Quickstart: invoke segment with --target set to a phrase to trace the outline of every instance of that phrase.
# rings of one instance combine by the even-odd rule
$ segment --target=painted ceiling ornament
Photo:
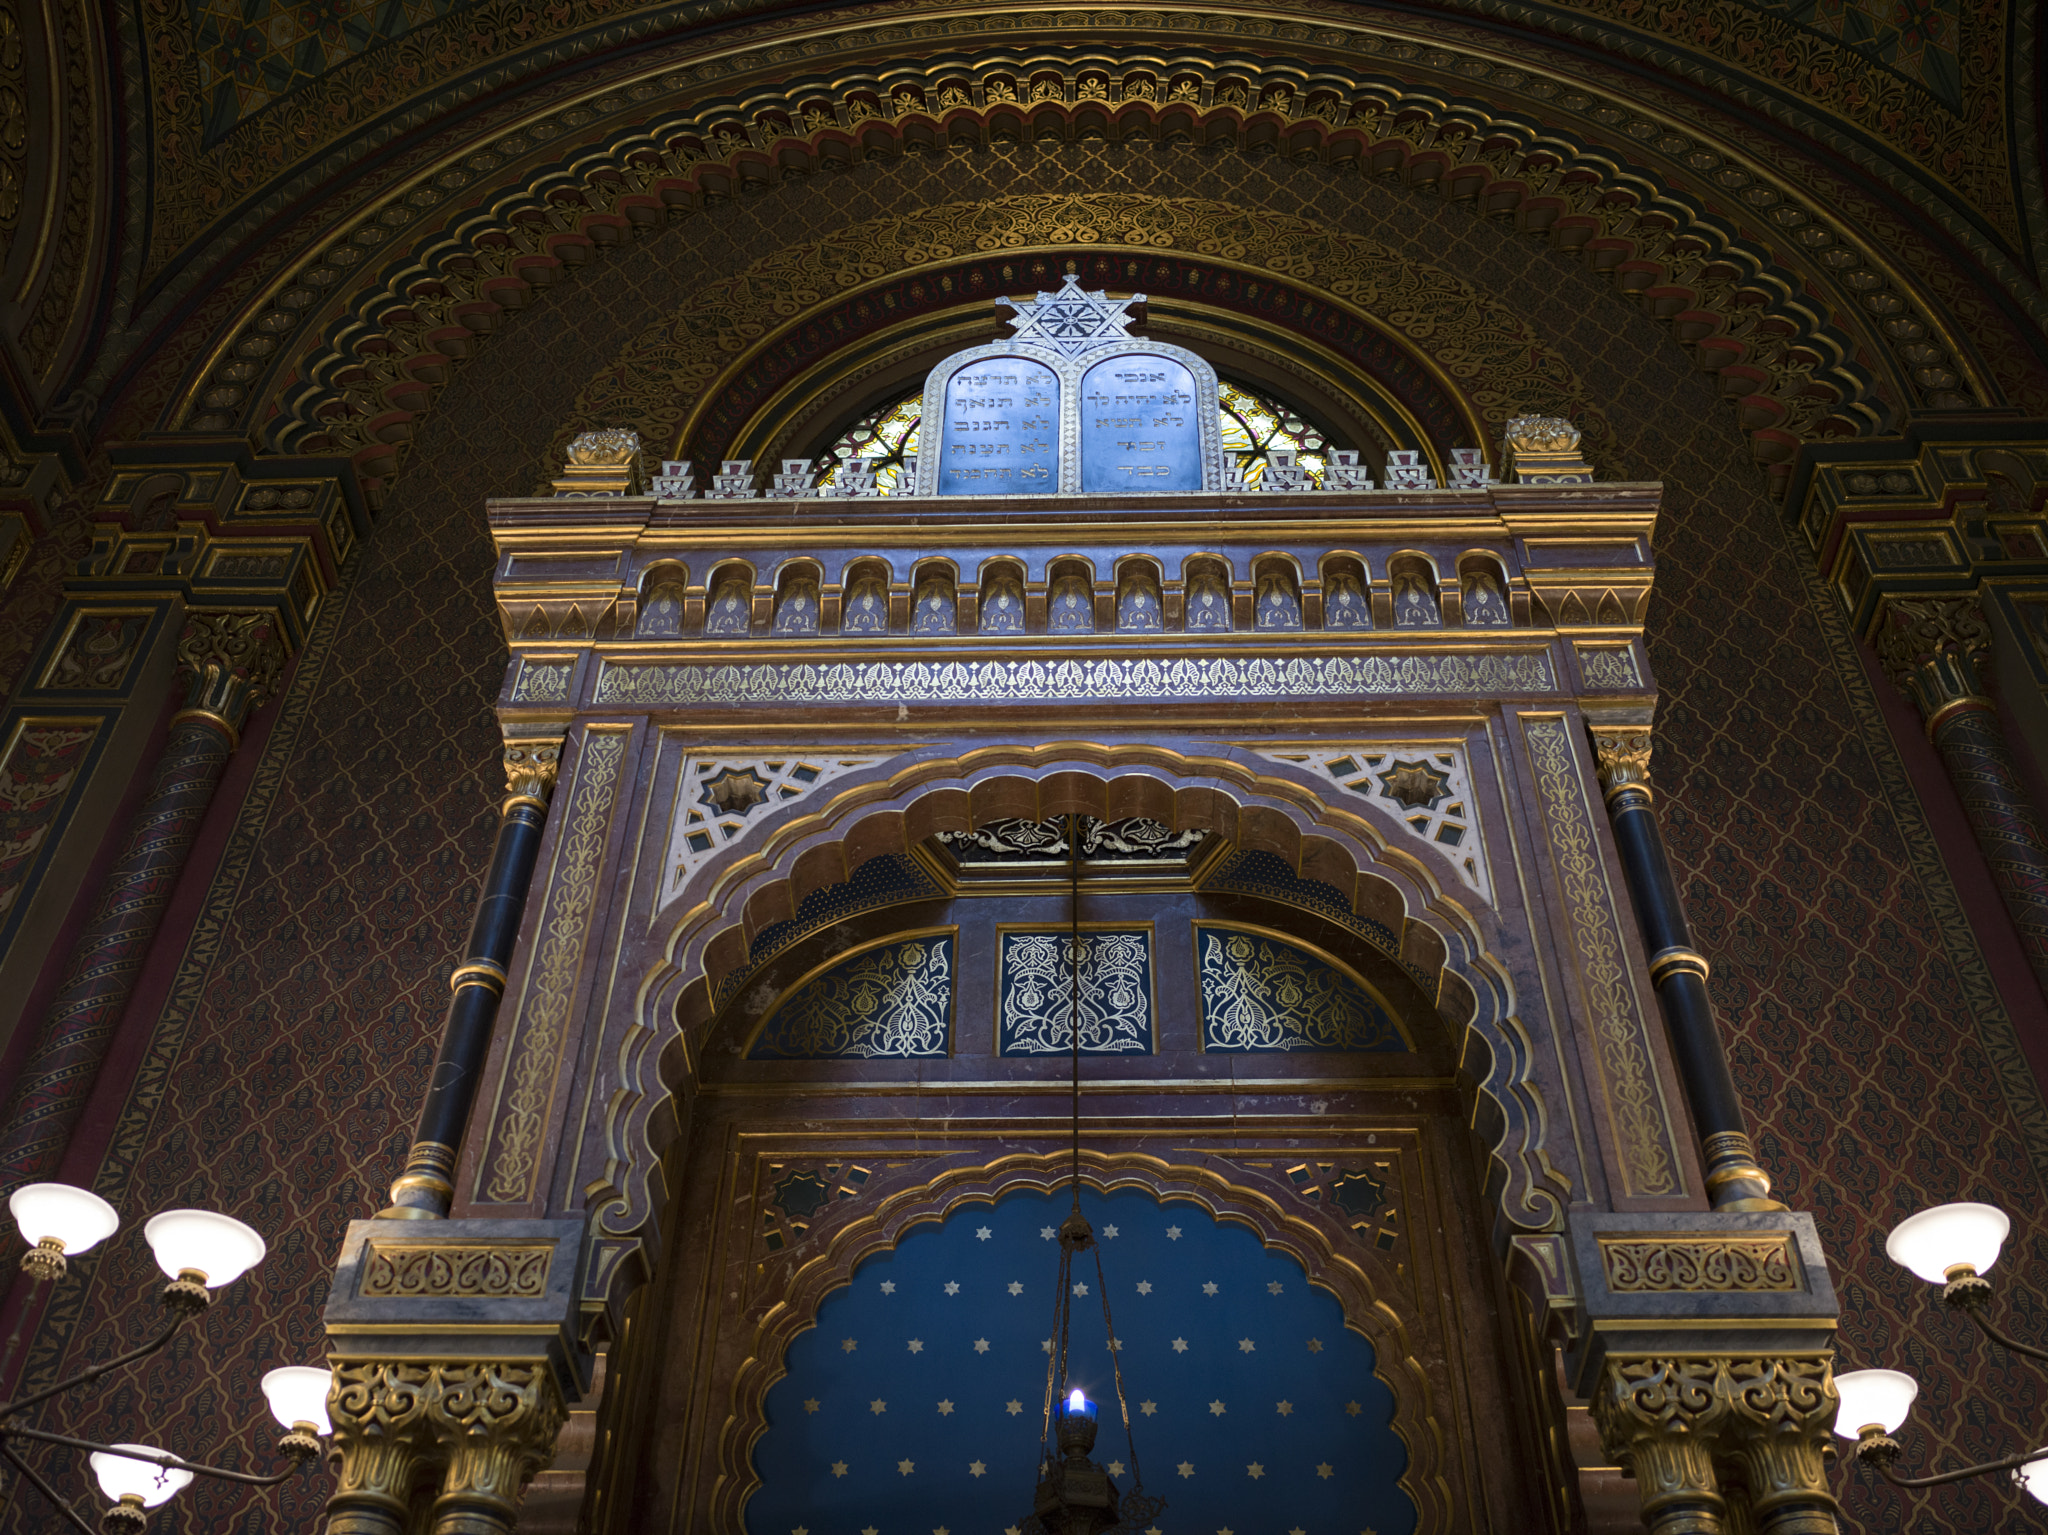
[[[1139,317],[1129,312],[1146,301],[1143,293],[1113,299],[1104,291],[1088,292],[1081,289],[1074,265],[1070,262],[1059,293],[1039,292],[1034,300],[999,297],[996,302],[1010,305],[1018,312],[1007,322],[1015,328],[1014,341],[1027,342],[1074,356],[1130,339],[1128,328]]]

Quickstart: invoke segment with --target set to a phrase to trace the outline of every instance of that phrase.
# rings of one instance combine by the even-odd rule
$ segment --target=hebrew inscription
[[[1080,443],[1082,491],[1097,493],[1198,491],[1203,488],[1201,438],[1194,376],[1186,366],[1170,357],[1142,354],[1119,354],[1094,365],[1083,377],[1080,395]]]
[[[1058,490],[1059,380],[1051,366],[1021,357],[982,358],[955,371],[946,382],[939,494],[1051,494]]]

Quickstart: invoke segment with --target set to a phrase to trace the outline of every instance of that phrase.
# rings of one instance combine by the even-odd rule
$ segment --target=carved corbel
[[[267,612],[194,612],[189,613],[178,646],[178,662],[187,684],[185,704],[173,721],[201,720],[223,730],[231,745],[236,744],[248,716],[275,692],[289,654],[274,614]]]
[[[557,732],[547,736],[507,738],[503,751],[508,796],[502,808],[506,812],[521,804],[531,805],[544,817],[557,782],[564,736]]]
[[[1645,725],[1594,725],[1590,728],[1598,778],[1606,800],[1611,807],[1617,795],[1630,788],[1638,791],[1646,803],[1651,797],[1650,774],[1652,739],[1650,728]]]

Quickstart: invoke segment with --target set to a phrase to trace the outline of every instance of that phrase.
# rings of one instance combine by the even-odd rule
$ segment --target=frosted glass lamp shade
[[[1874,1369],[1844,1373],[1834,1379],[1841,1402],[1834,1430],[1843,1438],[1856,1440],[1865,1426],[1877,1424],[1888,1436],[1905,1422],[1918,1392],[1917,1382],[1909,1375],[1897,1371]]]
[[[1934,1207],[1911,1216],[1897,1226],[1886,1240],[1887,1255],[1929,1283],[1945,1284],[1949,1270],[1965,1264],[1980,1274],[1987,1272],[1996,1261],[2011,1225],[2008,1216],[1996,1207],[1978,1203],[1954,1203]]]
[[[193,1480],[193,1472],[169,1468],[100,1451],[89,1456],[91,1468],[104,1494],[110,1501],[117,1502],[125,1495],[137,1496],[147,1509],[163,1504]],[[118,1448],[156,1455],[169,1453],[155,1447],[135,1444],[118,1444]]]
[[[153,1217],[145,1224],[145,1236],[162,1271],[173,1280],[188,1269],[203,1274],[206,1288],[215,1290],[233,1281],[262,1260],[266,1250],[263,1240],[253,1229],[227,1216],[200,1210],[169,1210]]]
[[[2017,1477],[2028,1494],[2039,1502],[2048,1503],[2048,1456],[2025,1464],[2016,1472]]]
[[[93,1193],[60,1183],[46,1182],[23,1185],[9,1197],[9,1209],[24,1239],[32,1248],[47,1239],[62,1241],[64,1254],[76,1257],[112,1235],[119,1227],[119,1217],[111,1205]]]
[[[326,1404],[333,1372],[325,1368],[298,1366],[274,1369],[262,1377],[261,1385],[274,1417],[281,1426],[290,1429],[300,1422],[310,1423],[321,1436],[332,1432]]]

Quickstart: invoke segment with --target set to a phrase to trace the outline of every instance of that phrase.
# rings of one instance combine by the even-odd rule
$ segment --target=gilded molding
[[[553,1246],[493,1247],[470,1244],[385,1247],[372,1242],[366,1251],[359,1295],[371,1298],[431,1297],[468,1297],[536,1300],[545,1295]]]
[[[1704,982],[1710,978],[1711,966],[1704,956],[1691,948],[1674,945],[1659,950],[1650,956],[1649,969],[1652,985],[1661,985],[1667,976],[1678,973],[1691,974]]]
[[[1677,1194],[1683,1190],[1674,1149],[1675,1144],[1641,1010],[1628,969],[1616,912],[1565,723],[1558,719],[1528,721],[1526,728],[1550,845],[1561,884],[1573,937],[1573,954],[1590,1010],[1595,1054],[1617,1138],[1617,1152],[1629,1195]]]
[[[1286,697],[1525,694],[1555,692],[1556,680],[1547,651],[1404,656],[1371,654],[1274,658],[1089,659],[1083,660],[664,665],[605,663],[593,700],[599,706],[656,708],[726,704],[1016,703]]]
[[[626,756],[627,734],[616,729],[585,733],[567,820],[550,879],[534,957],[511,1034],[500,1113],[480,1161],[479,1195],[489,1202],[515,1204],[531,1199],[553,1086],[563,1064],[560,1056],[589,927],[597,905],[597,888],[619,775]]]

